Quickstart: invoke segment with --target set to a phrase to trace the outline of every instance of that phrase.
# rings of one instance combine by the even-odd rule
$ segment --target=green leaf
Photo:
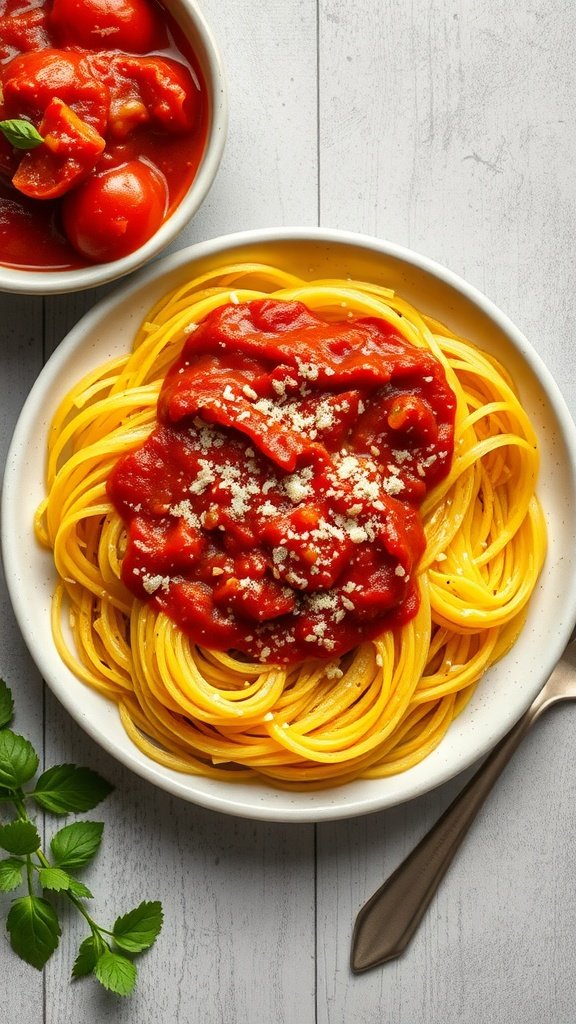
[[[74,823],[64,827],[54,836],[51,842],[51,847],[56,865],[66,870],[74,870],[85,865],[93,858],[101,843],[103,830],[103,823],[84,821]]]
[[[130,994],[135,986],[137,975],[137,970],[135,965],[125,957],[111,952],[105,952],[97,961],[95,968],[95,974],[99,982],[107,989],[121,996],[126,996]]]
[[[29,121],[21,119],[9,119],[0,121],[0,130],[11,145],[18,149],[33,149],[42,144],[44,140],[37,130]]]
[[[38,873],[40,884],[44,889],[55,891],[65,891],[70,889],[70,876],[60,868],[55,867],[41,868]]]
[[[97,961],[107,952],[107,948],[101,937],[96,932],[83,941],[79,947],[79,951],[72,970],[72,977],[77,979],[89,975],[94,971]]]
[[[37,829],[33,822],[26,820],[16,820],[8,824],[0,827],[0,847],[13,854],[22,855],[30,854],[36,852],[40,846],[41,842]]]
[[[133,953],[137,953],[149,948],[153,944],[161,929],[163,920],[162,907],[160,901],[144,901],[136,908],[125,915],[118,917],[113,928],[113,935],[116,945],[125,951]]]
[[[45,809],[56,814],[65,814],[69,812],[84,812],[92,809],[104,799],[114,788],[97,773],[89,769],[71,764],[64,764],[51,767],[39,777],[32,795],[36,802]]]
[[[68,889],[69,893],[78,898],[83,898],[92,899],[93,895],[89,888],[82,882],[69,876],[69,885]]]
[[[0,729],[6,727],[12,720],[14,713],[14,705],[11,691],[4,680],[0,679]]]
[[[45,899],[35,896],[25,896],[13,901],[7,919],[6,925],[13,950],[24,960],[40,970],[45,964],[57,947],[61,931],[57,916],[52,906]]]
[[[13,789],[18,788],[33,777],[38,767],[38,757],[29,741],[8,729],[2,729],[0,733],[0,785]]]
[[[0,861],[0,891],[7,892],[11,891],[18,887],[22,882],[22,873],[25,866],[24,862],[15,858],[7,858]]]

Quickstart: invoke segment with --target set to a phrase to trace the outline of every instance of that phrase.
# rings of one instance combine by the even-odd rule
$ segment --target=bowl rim
[[[365,784],[360,796],[350,801],[346,797],[354,783],[308,794],[305,798],[271,788],[262,795],[256,786],[238,799],[239,783],[215,783],[194,788],[196,778],[166,769],[145,757],[132,743],[119,750],[112,735],[107,735],[81,708],[58,676],[48,674],[35,648],[36,640],[33,626],[27,618],[26,597],[17,587],[18,554],[11,540],[10,524],[18,515],[12,495],[17,486],[16,472],[19,453],[38,401],[47,386],[55,382],[82,335],[152,282],[156,283],[188,265],[216,255],[228,258],[232,250],[256,244],[298,242],[355,247],[408,264],[455,289],[464,299],[489,317],[511,339],[512,345],[540,381],[569,454],[569,462],[565,469],[571,494],[576,496],[576,427],[556,382],[538,354],[508,317],[472,285],[433,260],[404,247],[363,234],[316,227],[285,227],[258,229],[225,235],[189,246],[144,269],[92,308],[67,335],[47,362],[27,398],[15,430],[7,458],[1,508],[3,557],[8,590],[22,635],[50,688],[72,716],[93,739],[118,761],[167,792],[213,810],[251,819],[290,822],[314,822],[350,818],[382,810],[425,794],[468,768],[493,747],[527,708],[562,654],[576,621],[576,570],[562,593],[561,612],[524,695],[522,707],[506,707],[489,736],[481,735],[456,762],[436,763],[432,779],[424,786],[406,772],[394,778],[403,780],[401,796],[386,794],[386,779]]]
[[[204,149],[197,172],[187,191],[170,216],[164,220],[161,226],[142,246],[120,259],[75,269],[50,271],[20,269],[0,265],[0,292],[46,296],[86,290],[111,283],[141,268],[150,262],[172,243],[202,205],[212,186],[222,159],[227,135],[229,115],[228,91],[222,56],[213,31],[195,0],[160,0],[179,24],[178,10],[191,21],[197,38],[194,42],[194,49],[199,60],[208,69],[209,75],[205,75],[210,107],[210,120]]]

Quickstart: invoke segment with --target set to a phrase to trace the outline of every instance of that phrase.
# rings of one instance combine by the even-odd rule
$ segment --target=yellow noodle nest
[[[132,352],[92,372],[67,394],[54,419],[48,442],[47,496],[36,515],[36,532],[41,543],[52,549],[59,578],[53,601],[53,634],[62,659],[78,677],[117,703],[124,727],[135,744],[153,760],[182,772],[227,780],[261,778],[283,788],[303,789],[343,783],[356,777],[381,778],[410,768],[433,750],[469,699],[485,669],[508,650],[517,637],[546,552],[545,522],[534,492],[539,462],[536,436],[506,371],[493,359],[384,288],[352,280],[304,281],[273,266],[238,264],[198,277],[160,302],[138,332]],[[450,475],[428,496],[422,510],[428,546],[418,571],[421,600],[418,615],[403,628],[361,645],[340,661],[309,661],[287,668],[246,663],[229,655],[196,647],[165,615],[134,599],[119,580],[125,530],[106,495],[106,480],[118,457],[143,441],[155,425],[156,402],[165,373],[178,354],[190,327],[220,304],[265,296],[298,300],[331,319],[372,315],[388,320],[412,344],[429,349],[442,363],[457,398],[455,453]]]

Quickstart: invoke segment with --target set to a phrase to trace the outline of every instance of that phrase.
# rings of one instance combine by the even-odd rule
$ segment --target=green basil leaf
[[[102,839],[103,823],[84,821],[66,826],[56,833],[51,842],[51,848],[56,865],[66,870],[74,870],[85,865],[93,858],[99,847]]]
[[[125,951],[133,953],[137,953],[149,948],[153,944],[161,929],[163,920],[162,907],[160,901],[144,901],[136,908],[125,915],[118,917],[113,928],[113,935],[116,945]]]
[[[97,773],[89,769],[71,764],[64,764],[51,767],[39,777],[32,795],[36,803],[55,814],[65,814],[71,812],[84,812],[92,809],[104,799],[114,788]]]
[[[14,713],[14,705],[11,691],[3,679],[0,679],[0,729],[6,727],[12,720]]]
[[[38,757],[29,741],[8,729],[2,729],[0,733],[0,785],[12,789],[18,788],[33,777],[38,767]]]
[[[22,883],[22,873],[26,863],[16,858],[7,858],[0,861],[0,891],[7,892],[14,890]]]
[[[72,978],[78,978],[85,977],[94,971],[98,959],[107,952],[107,947],[99,935],[95,933],[84,940],[79,947],[79,951],[72,970]]]
[[[35,127],[29,121],[22,119],[9,119],[0,121],[0,130],[11,145],[16,148],[25,150],[29,149],[33,149],[42,144],[44,140]]]
[[[52,906],[45,900],[36,896],[25,896],[13,901],[7,918],[6,926],[9,933],[12,947],[19,957],[38,969],[42,969],[58,945],[61,930],[57,916]]]
[[[38,873],[40,884],[43,889],[55,891],[65,891],[70,889],[70,876],[60,868],[56,867],[49,867],[47,868],[41,868]]]
[[[41,841],[38,832],[34,823],[28,820],[16,820],[8,824],[0,826],[0,847],[6,850],[10,853],[18,855],[24,855],[34,853],[40,847]]]
[[[113,952],[107,952],[98,958],[94,971],[98,981],[107,989],[121,996],[126,996],[130,994],[135,986],[137,975],[136,966],[127,958]]]

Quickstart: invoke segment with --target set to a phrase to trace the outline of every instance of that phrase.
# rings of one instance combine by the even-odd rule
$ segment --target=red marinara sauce
[[[119,460],[108,481],[108,493],[127,526],[127,548],[122,567],[123,580],[132,593],[168,614],[195,642],[215,649],[239,651],[264,662],[291,663],[309,657],[332,658],[410,619],[419,607],[415,571],[426,544],[418,508],[428,491],[448,473],[452,458],[455,399],[440,363],[428,352],[410,345],[384,320],[373,318],[334,323],[321,319],[300,302],[266,299],[216,308],[188,338],[182,354],[165,379],[158,402],[157,425],[144,445]]]
[[[119,259],[146,242],[178,204],[195,177],[205,145],[208,125],[207,93],[197,61],[180,28],[156,0],[23,0],[0,0],[0,120],[28,120],[45,140],[34,149],[16,149],[0,133],[0,262],[8,267],[53,271]]]

